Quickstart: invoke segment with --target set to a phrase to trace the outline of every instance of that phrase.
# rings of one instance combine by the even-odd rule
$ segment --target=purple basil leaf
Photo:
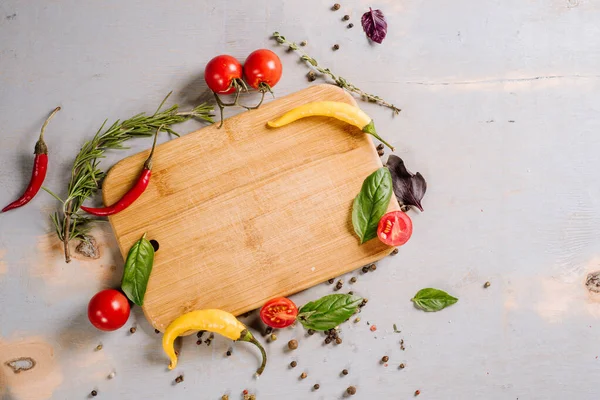
[[[427,183],[420,173],[413,174],[409,171],[407,169],[402,159],[394,155],[390,155],[387,161],[387,166],[390,171],[392,178],[394,194],[396,195],[398,201],[401,205],[416,206],[420,211],[424,211],[421,205],[421,201],[427,189]]]
[[[377,43],[381,44],[387,33],[387,23],[382,11],[378,9],[374,10],[370,7],[368,11],[362,15],[361,22],[364,30],[367,36],[373,41]]]

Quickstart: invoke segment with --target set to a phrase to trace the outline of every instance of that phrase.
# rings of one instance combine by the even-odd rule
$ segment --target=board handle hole
[[[159,245],[158,241],[157,241],[153,239],[149,241],[153,248],[155,252],[158,251],[160,246]]]

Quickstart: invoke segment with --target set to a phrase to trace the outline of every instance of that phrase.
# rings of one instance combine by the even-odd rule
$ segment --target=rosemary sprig
[[[314,69],[322,74],[327,75],[340,87],[352,93],[358,94],[365,100],[371,102],[376,103],[391,109],[396,114],[400,113],[401,109],[392,104],[387,102],[380,97],[372,94],[367,93],[346,80],[345,78],[335,75],[327,68],[320,67],[316,60],[300,50],[298,45],[294,42],[290,42],[278,32],[273,32],[273,38],[280,44],[287,45],[291,51],[297,51],[300,55],[300,59],[308,63]]]
[[[93,138],[85,143],[76,157],[72,168],[67,197],[64,201],[45,187],[44,189],[62,203],[62,208],[50,216],[58,237],[63,243],[65,259],[67,263],[71,261],[69,245],[69,241],[75,239],[87,240],[86,234],[89,230],[89,224],[99,219],[90,218],[78,211],[85,200],[93,195],[98,191],[100,183],[106,173],[99,168],[100,159],[104,158],[104,153],[108,150],[125,149],[124,142],[132,138],[152,136],[158,129],[180,136],[170,128],[171,126],[194,118],[213,123],[212,115],[213,107],[203,103],[188,112],[178,112],[178,106],[174,105],[161,112],[162,107],[171,93],[169,93],[161,103],[155,113],[149,116],[142,113],[136,115],[124,121],[117,120],[107,129],[103,131],[106,121],[102,125]]]

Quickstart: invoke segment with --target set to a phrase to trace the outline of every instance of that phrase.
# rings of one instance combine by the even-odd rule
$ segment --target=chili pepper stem
[[[267,356],[264,347],[257,341],[249,330],[245,329],[245,330],[241,332],[240,337],[237,341],[244,341],[249,342],[257,346],[261,353],[262,357],[262,361],[260,367],[257,369],[256,374],[257,377],[262,374],[266,366],[267,360]]]
[[[36,142],[34,154],[38,155],[41,154],[47,154],[48,150],[47,146],[44,141],[44,136],[45,130],[48,124],[57,112],[61,110],[60,106],[54,109],[42,125],[38,141]]]
[[[161,125],[157,130],[154,136],[153,144],[149,155],[144,164],[144,168],[150,170],[152,169],[152,159],[155,149],[156,146],[158,133],[160,132],[164,125]]]
[[[373,119],[371,122],[363,128],[363,132],[370,134],[376,138],[384,144],[393,151],[395,150],[394,146],[391,145],[379,136],[376,132]]]

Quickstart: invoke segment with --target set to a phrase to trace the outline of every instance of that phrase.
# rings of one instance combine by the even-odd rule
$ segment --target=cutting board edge
[[[329,279],[338,277],[356,270],[364,266],[378,261],[390,255],[395,248],[392,246],[369,257],[365,258],[364,262],[349,264],[347,268],[337,272],[331,276],[326,277],[321,283],[325,282]],[[152,327],[162,332],[167,328],[168,324],[162,325],[158,324],[147,311],[146,306],[141,306],[142,310],[146,319]],[[288,297],[300,292],[316,286],[315,284],[310,284],[306,286],[296,286],[292,290],[279,293],[272,297]],[[232,314],[238,316],[243,314],[260,308],[264,303],[258,302],[242,309],[233,311]]]

